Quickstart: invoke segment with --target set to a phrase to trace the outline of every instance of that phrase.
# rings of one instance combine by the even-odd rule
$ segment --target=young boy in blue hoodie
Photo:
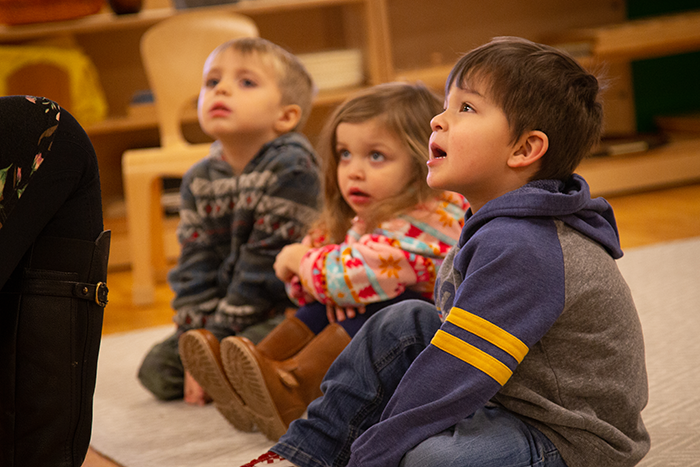
[[[613,210],[603,198],[591,199],[587,183],[573,171],[600,135],[602,118],[598,81],[565,53],[518,38],[499,38],[466,54],[451,72],[446,85],[445,111],[432,119],[428,183],[430,187],[462,193],[471,203],[461,237],[443,264],[435,290],[435,305],[405,301],[376,314],[332,365],[321,386],[325,394],[310,405],[307,419],[296,420],[271,451],[247,465],[350,466],[538,466],[542,467],[633,466],[649,450],[649,437],[640,415],[648,396],[642,331],[631,293],[614,260],[622,256]]]

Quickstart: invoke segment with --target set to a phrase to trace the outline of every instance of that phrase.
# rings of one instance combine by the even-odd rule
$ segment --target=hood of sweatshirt
[[[463,245],[479,228],[492,219],[498,217],[552,217],[557,219],[602,245],[615,260],[622,257],[617,226],[612,207],[604,198],[591,199],[589,186],[581,176],[575,174],[565,182],[557,180],[536,180],[488,202],[475,215],[469,210],[465,217],[465,225],[461,234],[459,244]]]

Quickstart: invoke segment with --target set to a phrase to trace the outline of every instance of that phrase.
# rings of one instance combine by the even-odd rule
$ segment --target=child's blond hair
[[[435,192],[428,186],[426,180],[428,171],[426,163],[429,157],[428,148],[431,131],[430,120],[443,109],[442,100],[422,84],[386,83],[369,88],[354,95],[338,107],[326,123],[320,137],[319,152],[322,161],[324,205],[317,227],[327,231],[332,243],[341,243],[344,239],[355,213],[342,196],[338,187],[337,172],[339,156],[336,151],[336,129],[340,123],[361,123],[371,119],[375,119],[398,137],[410,154],[413,167],[411,179],[406,181],[406,189],[396,196],[383,200],[370,214],[363,219],[370,230],[382,222],[394,217],[435,196]]]
[[[216,48],[211,54],[209,59],[230,48],[244,55],[250,55],[254,54],[274,70],[282,97],[281,105],[287,105],[294,104],[299,106],[301,110],[301,117],[293,130],[300,130],[306,122],[311,111],[313,98],[317,92],[311,76],[298,58],[283,48],[265,39],[254,37],[247,37],[227,41]]]

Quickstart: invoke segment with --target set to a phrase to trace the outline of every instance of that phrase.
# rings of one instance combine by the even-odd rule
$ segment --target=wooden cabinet
[[[568,49],[586,66],[607,78],[607,88],[603,95],[605,111],[604,133],[608,135],[628,135],[637,131],[630,61],[696,50],[700,50],[700,11],[691,11],[678,14],[633,21],[626,21],[626,4],[621,1],[597,1],[572,3],[561,0],[529,0],[518,2],[495,0],[487,3],[470,0],[444,0],[436,2],[417,0],[386,0],[389,30],[389,47],[394,77],[412,80],[421,80],[440,90],[452,65],[461,54],[495,36],[514,35]],[[680,141],[673,140],[663,147],[636,154],[587,159],[578,170],[589,182],[594,196],[641,190],[700,179],[700,136],[696,133],[695,138],[686,136]]]
[[[605,96],[606,117],[605,130],[609,133],[632,132],[635,127],[629,60],[648,53],[663,53],[674,47],[692,48],[698,46],[699,19],[697,15],[673,27],[673,32],[660,38],[634,23],[625,22],[625,3],[618,0],[591,0],[584,2],[557,0],[490,1],[464,0],[242,0],[238,3],[209,8],[230,9],[251,17],[256,22],[262,36],[298,54],[338,49],[360,48],[364,62],[364,86],[398,79],[424,82],[440,93],[450,68],[461,54],[499,35],[515,35],[542,42],[583,45],[589,51],[582,61],[607,60],[613,84]],[[129,264],[129,255],[125,240],[126,226],[122,203],[121,155],[126,149],[158,146],[157,122],[153,106],[130,107],[133,95],[148,88],[139,53],[139,39],[147,28],[177,13],[166,0],[146,1],[147,8],[135,15],[115,16],[110,11],[72,21],[9,27],[0,25],[0,44],[48,44],[80,47],[96,65],[109,107],[109,116],[105,121],[85,126],[99,156],[107,227],[114,229],[112,265]],[[660,171],[657,165],[675,156],[662,155],[654,165],[635,157],[590,161],[581,168],[585,176],[590,176],[595,193],[635,189],[659,182],[666,182],[699,175],[697,148],[692,142],[682,146],[677,168]],[[357,88],[320,92],[305,131],[313,142],[326,117],[335,106]],[[193,108],[188,115],[185,133],[193,142],[206,141],[197,124]],[[172,233],[173,224],[168,228],[166,246],[171,257],[178,253]],[[618,178],[620,170],[636,174],[643,181]],[[625,158],[629,160],[621,170],[617,168]]]
[[[594,69],[602,67],[608,67],[613,91],[607,93],[613,100],[612,110],[606,107],[607,113],[618,119],[613,127],[619,133],[630,133],[635,130],[633,104],[631,100],[630,60],[659,57],[700,50],[700,10],[621,22],[592,28],[573,29],[562,32],[554,41],[564,48],[570,49],[584,65]],[[672,134],[669,143],[657,148],[638,153],[602,158],[591,158],[583,162],[578,171],[588,180],[594,194],[608,194],[645,189],[700,180],[700,134],[698,130],[698,115],[690,115],[686,118],[667,118],[671,127],[693,126],[694,131],[688,131],[679,138]],[[626,114],[625,121],[621,122],[620,116]],[[620,99],[621,93],[629,97]]]
[[[104,121],[84,125],[99,157],[106,225],[113,230],[113,244],[110,265],[129,265],[129,253],[126,244],[127,223],[124,212],[121,166],[121,154],[128,149],[159,146],[155,109],[150,105],[131,106],[133,95],[149,88],[139,55],[139,42],[143,33],[154,24],[180,12],[167,5],[163,7],[145,9],[138,14],[118,16],[109,11],[71,21],[14,26],[0,26],[0,45],[43,45],[80,48],[91,59],[98,71],[109,109],[109,116]],[[302,54],[340,49],[358,49],[362,50],[364,79],[360,87],[391,80],[390,61],[386,48],[385,3],[380,0],[243,0],[237,3],[208,8],[235,11],[250,17],[256,22],[261,36],[281,45],[296,54]],[[317,98],[305,131],[313,142],[326,117],[335,106],[359,87],[321,91]],[[209,140],[198,127],[195,106],[186,113],[185,136],[194,143]],[[170,258],[178,253],[172,233],[175,223],[171,222],[166,230],[166,249]]]

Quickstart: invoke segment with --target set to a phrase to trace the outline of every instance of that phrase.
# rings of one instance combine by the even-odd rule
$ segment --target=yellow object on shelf
[[[68,88],[70,99],[70,106],[58,101],[59,105],[64,106],[83,125],[99,122],[105,118],[108,110],[107,103],[95,66],[87,56],[78,49],[36,46],[0,46],[0,95],[17,94],[10,89],[8,85],[13,76],[26,67],[38,65],[48,65],[64,71],[68,78]],[[42,86],[38,86],[36,91],[29,89],[22,92],[28,94],[40,94]],[[57,78],[53,74],[37,77],[42,80],[49,81]],[[59,100],[49,94],[42,97]]]

